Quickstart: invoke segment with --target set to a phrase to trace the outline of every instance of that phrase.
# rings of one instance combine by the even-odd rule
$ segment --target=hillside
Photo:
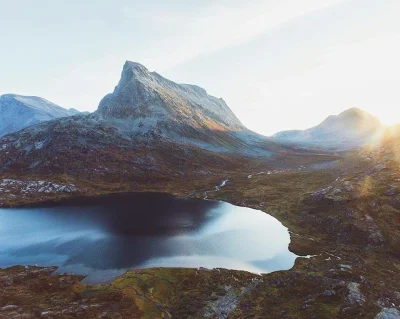
[[[58,118],[71,116],[79,114],[79,111],[72,109],[66,109],[42,98],[33,96],[24,96],[12,94],[7,94],[0,96],[0,137],[10,133],[16,132],[26,127]]]
[[[306,146],[315,146],[340,150],[346,150],[363,146],[370,143],[376,143],[382,136],[384,127],[376,117],[358,108],[351,108],[337,115],[331,115],[320,124],[306,130],[298,130],[284,131],[274,134],[273,138],[278,141],[300,144]]]
[[[277,162],[277,158],[284,154],[296,155],[298,152],[252,132],[243,126],[223,100],[208,95],[205,90],[193,85],[181,85],[166,79],[154,72],[150,72],[143,66],[137,63],[126,62],[123,68],[121,78],[113,93],[105,96],[101,101],[97,111],[92,114],[61,118],[31,126],[23,130],[7,136],[0,140],[0,164],[3,172],[23,172],[27,174],[39,173],[54,174],[58,173],[85,176],[99,176],[107,175],[118,176],[123,172],[135,175],[150,171],[169,176],[207,171],[243,157],[249,158],[262,157],[262,161]]]

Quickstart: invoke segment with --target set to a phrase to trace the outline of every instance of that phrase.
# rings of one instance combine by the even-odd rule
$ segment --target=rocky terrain
[[[326,169],[314,170],[310,164],[300,169],[276,170],[260,174],[262,166],[232,171],[206,179],[208,185],[194,181],[186,181],[184,187],[175,189],[182,195],[199,197],[221,183],[223,177],[230,181],[216,191],[207,193],[207,197],[224,200],[239,205],[260,209],[278,218],[291,232],[290,250],[308,258],[298,258],[292,269],[261,275],[229,270],[183,269],[154,269],[129,272],[108,284],[92,286],[81,284],[82,277],[63,274],[49,275],[55,268],[36,268],[12,267],[1,271],[0,280],[3,293],[0,297],[0,317],[11,318],[277,318],[400,318],[400,291],[398,283],[400,276],[400,231],[399,227],[400,175],[397,143],[390,135],[386,142],[379,147],[364,150],[356,154],[350,154]],[[166,183],[165,191],[170,192]]]
[[[194,144],[209,148],[213,146],[223,146],[218,139],[224,139],[228,142],[235,142],[235,135],[242,134],[244,139],[247,133],[255,138],[262,138],[244,127],[222,99],[216,98],[207,94],[206,90],[194,85],[178,84],[171,81],[154,72],[148,71],[144,66],[134,62],[127,61],[124,66],[120,80],[113,93],[107,95],[101,100],[96,114],[115,126],[121,131],[127,134],[150,137],[156,135]]]
[[[285,146],[250,131],[243,126],[228,107],[223,100],[208,95],[205,90],[193,85],[177,84],[166,79],[154,72],[150,72],[143,66],[137,63],[125,62],[120,81],[112,94],[106,95],[100,103],[98,110],[91,114],[66,117],[44,122],[0,138],[0,166],[2,177],[12,179],[16,177],[29,181],[33,178],[61,184],[66,183],[83,184],[87,181],[102,181],[106,184],[119,182],[126,187],[122,180],[138,184],[148,183],[157,180],[159,184],[166,179],[191,178],[200,179],[212,172],[237,170],[241,167],[263,165],[266,169],[291,167],[294,162],[296,166],[311,162],[331,161],[333,155],[317,152],[305,151],[294,146]]]
[[[326,148],[334,150],[347,150],[358,147],[361,147],[371,143],[377,143],[382,136],[385,128],[376,117],[358,108],[351,108],[337,115],[331,115],[320,124],[306,130],[292,130],[277,133],[272,137],[278,141],[299,144],[309,147],[315,147]]]
[[[65,274],[50,276],[56,267],[41,268],[16,266],[0,271],[0,280],[2,293],[0,297],[0,318],[186,318],[194,315],[199,318],[224,318],[236,308],[240,299],[249,293],[263,280],[261,276],[244,272],[232,272],[228,270],[220,269],[211,270],[203,269],[152,269],[132,271],[125,274],[106,285],[99,286],[84,285],[80,281],[83,277]]]
[[[58,118],[71,116],[79,114],[79,111],[72,109],[66,109],[42,98],[33,96],[24,96],[12,94],[6,94],[1,96],[0,97],[0,137],[10,133],[16,132],[26,127],[54,119]]]
[[[400,278],[400,228],[400,176],[398,152],[399,148],[397,131],[387,133],[385,142],[378,147],[364,149],[357,153],[350,153],[326,169],[316,169],[309,163],[295,169],[267,170],[261,164],[219,172],[213,172],[200,181],[182,179],[177,183],[165,181],[157,186],[148,184],[143,189],[176,193],[182,196],[203,197],[204,193],[220,185],[222,180],[229,179],[218,191],[208,192],[206,197],[224,200],[239,205],[260,209],[279,219],[291,232],[290,250],[299,255],[311,255],[307,258],[298,258],[292,270],[260,275],[228,270],[156,269],[130,272],[108,284],[89,286],[80,283],[81,277],[61,274],[50,276],[53,268],[31,268],[15,267],[3,270],[0,281],[4,293],[0,297],[0,318],[71,318],[79,316],[87,318],[331,318],[400,318],[400,291],[398,283]],[[17,281],[14,276],[31,279]],[[78,196],[68,193],[67,197]]]
[[[192,85],[174,83],[154,72],[150,72],[143,66],[137,63],[127,61],[124,65],[120,80],[113,93],[105,96],[101,101],[97,111],[92,114],[58,119],[33,126],[8,136],[0,141],[0,154],[3,170],[15,165],[24,165],[31,170],[44,169],[57,155],[57,161],[61,162],[65,156],[74,157],[75,161],[84,161],[88,152],[98,152],[96,162],[105,165],[103,156],[99,153],[107,153],[111,158],[116,152],[120,159],[132,160],[132,151],[147,149],[157,156],[155,150],[159,148],[180,148],[183,153],[186,148],[197,148],[206,152],[239,154],[247,156],[262,156],[266,158],[290,149],[248,130],[242,125],[223,100],[208,95],[205,89]],[[58,165],[69,166],[70,160],[52,167],[55,171],[59,170]]]
[[[291,237],[290,250],[300,256],[292,269],[263,275],[223,269],[151,269],[131,271],[104,285],[84,285],[81,277],[68,274],[53,274],[55,267],[42,268],[17,266],[0,270],[0,318],[276,318],[291,319],[300,318],[391,319],[400,317],[400,158],[399,127],[386,131],[381,142],[355,151],[335,153],[307,150],[260,137],[244,128],[223,101],[209,96],[200,88],[172,82],[136,63],[126,62],[120,82],[112,94],[106,96],[94,114],[62,118],[38,124],[0,139],[0,207],[71,203],[81,197],[94,197],[111,193],[144,191],[163,192],[180,196],[223,200],[238,205],[258,209],[274,216],[289,229]],[[325,137],[337,137],[343,126],[334,125],[338,117],[327,119]],[[366,123],[357,128],[359,132],[378,132],[381,125],[367,115]],[[351,110],[340,117],[349,127],[347,119],[359,121],[364,115],[357,110]],[[357,139],[357,133],[351,141],[340,135],[338,144],[347,146]]]

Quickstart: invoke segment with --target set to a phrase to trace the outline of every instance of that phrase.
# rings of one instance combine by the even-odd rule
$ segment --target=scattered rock
[[[328,187],[314,193],[311,195],[311,199],[312,201],[316,201],[321,199],[325,197],[326,194],[331,191],[333,187],[331,186]]]
[[[365,304],[365,298],[361,292],[360,289],[360,284],[352,282],[347,285],[348,293],[347,297],[346,298],[346,304],[350,306],[361,306]]]
[[[373,245],[375,246],[382,245],[385,241],[383,235],[379,229],[375,229],[377,230],[371,232],[371,233],[368,237],[368,243]]]
[[[398,196],[394,198],[393,198],[391,203],[393,207],[399,210],[400,210],[400,197]]]
[[[3,307],[2,308],[1,306],[0,311],[7,311],[14,310],[18,308],[18,306],[14,305],[8,305]]]
[[[326,290],[323,292],[323,296],[329,297],[337,295],[335,294],[337,293],[333,290]]]
[[[305,303],[305,304],[302,305],[301,309],[307,309],[311,307],[311,305]]]
[[[399,188],[398,186],[390,185],[389,189],[385,191],[385,195],[389,196],[393,196],[399,193]]]
[[[375,316],[375,319],[400,319],[400,311],[395,308],[383,308],[380,313]]]
[[[354,190],[354,186],[348,181],[345,181],[343,184],[344,187],[346,191],[350,192]]]
[[[342,193],[342,191],[338,188],[336,188],[333,192],[334,195],[337,195]]]
[[[77,187],[73,184],[67,184],[63,185],[52,182],[46,181],[26,181],[10,179],[4,179],[0,184],[0,193],[8,193],[10,192],[23,194],[42,193],[71,193],[77,191]]]
[[[340,264],[338,265],[341,271],[350,271],[352,270],[352,266],[350,265],[342,264]]]

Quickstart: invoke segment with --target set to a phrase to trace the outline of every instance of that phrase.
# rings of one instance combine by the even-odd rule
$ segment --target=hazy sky
[[[251,129],[264,134],[270,134],[283,129],[306,128],[317,124],[326,117],[355,105],[376,115],[388,124],[400,121],[400,0],[256,0],[252,1],[234,0],[160,0],[152,1],[116,0],[111,1],[59,0],[0,0],[0,35],[0,94],[9,93],[41,96],[62,106],[92,111],[96,109],[101,98],[112,90],[117,83],[125,60],[136,61],[174,81],[195,84],[203,87],[211,94],[224,99],[243,123]]]

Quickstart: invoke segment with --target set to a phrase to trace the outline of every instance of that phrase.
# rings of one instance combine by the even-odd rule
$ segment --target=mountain
[[[152,173],[168,177],[189,174],[201,174],[224,167],[242,165],[247,161],[242,158],[262,156],[263,160],[267,160],[286,148],[245,128],[236,117],[223,100],[209,95],[204,89],[193,85],[175,83],[154,72],[150,72],[142,65],[129,61],[124,64],[120,81],[112,93],[105,96],[94,113],[60,118],[30,126],[0,139],[0,168],[3,172],[34,173],[78,175],[82,178],[91,178],[108,175],[110,179],[118,179],[123,175],[127,177],[148,179]]]
[[[97,110],[93,113],[59,118],[34,125],[0,139],[0,170],[8,174],[47,175],[78,176],[80,181],[101,179],[114,183],[123,179],[137,184],[146,183],[150,180],[167,180],[185,177],[195,179],[229,170],[247,169],[251,163],[271,167],[289,167],[294,164],[297,168],[304,163],[316,160],[320,161],[332,159],[290,146],[286,146],[273,140],[250,131],[241,123],[223,100],[209,95],[204,89],[194,85],[175,83],[154,72],[150,72],[142,65],[128,61],[124,65],[119,83],[111,94],[107,94],[100,102]]]
[[[167,138],[179,142],[187,143],[215,151],[235,151],[242,147],[248,152],[255,152],[246,145],[250,140],[258,141],[266,139],[246,129],[230,109],[223,99],[210,96],[204,89],[194,85],[184,84],[178,84],[163,77],[155,72],[151,72],[142,65],[138,63],[127,61],[124,65],[121,78],[113,93],[106,95],[101,101],[95,114],[105,122],[117,128],[123,134],[147,139],[157,137]]]
[[[278,141],[299,144],[344,150],[362,146],[372,142],[376,142],[381,138],[384,131],[384,127],[378,118],[358,108],[351,108],[337,115],[331,115],[319,125],[306,130],[298,130],[284,131],[274,134],[273,138]]]
[[[157,128],[161,134],[188,134],[185,130],[202,129],[206,130],[233,131],[246,130],[244,127],[222,99],[216,98],[207,94],[206,90],[194,85],[184,84],[178,84],[167,79],[155,72],[149,72],[143,65],[133,62],[127,61],[124,66],[120,80],[113,93],[106,95],[99,104],[98,113],[111,120],[118,121],[120,126],[122,122],[134,132],[147,133]]]
[[[57,105],[42,98],[33,96],[24,96],[12,94],[7,94],[0,96],[0,137],[10,133],[15,132],[32,125],[46,121],[52,120],[57,118],[70,116],[79,114],[79,111],[72,109],[67,110]]]

